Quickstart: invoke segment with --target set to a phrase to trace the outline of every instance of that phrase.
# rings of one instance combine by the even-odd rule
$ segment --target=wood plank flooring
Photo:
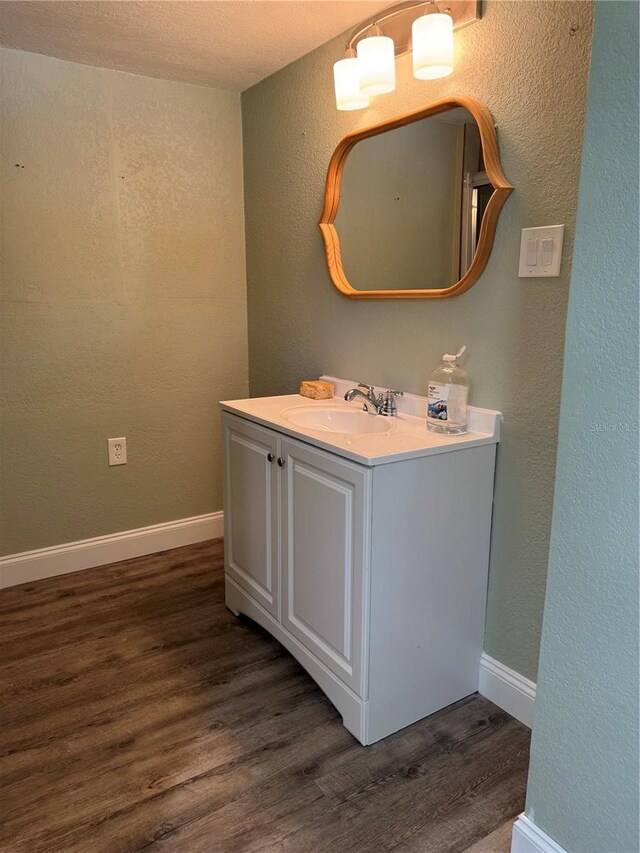
[[[221,539],[138,559],[11,588],[0,593],[0,850],[4,853],[126,853],[136,851],[195,853],[436,853],[463,851],[523,810],[530,731],[483,698],[471,697],[366,749],[342,727],[339,715],[305,672],[279,644],[249,620],[235,618],[224,606]]]
[[[477,842],[464,853],[510,853],[511,847],[511,839],[514,821],[511,819],[494,831],[487,837]]]

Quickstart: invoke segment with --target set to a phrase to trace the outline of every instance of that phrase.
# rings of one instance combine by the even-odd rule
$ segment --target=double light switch
[[[564,225],[551,226],[522,229],[519,270],[519,277],[554,277],[559,276],[563,242]]]

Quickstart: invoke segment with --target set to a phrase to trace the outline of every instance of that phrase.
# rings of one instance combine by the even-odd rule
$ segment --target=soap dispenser
[[[468,411],[469,379],[467,374],[457,363],[466,350],[466,346],[462,346],[460,350],[454,355],[444,354],[440,364],[429,377],[427,415],[427,427],[429,431],[452,435],[466,433],[468,429]]]

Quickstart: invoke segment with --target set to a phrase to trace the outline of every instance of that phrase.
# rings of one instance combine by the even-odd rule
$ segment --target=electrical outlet
[[[108,446],[108,454],[109,466],[123,465],[127,463],[126,437],[121,437],[119,438],[110,438],[107,440]]]

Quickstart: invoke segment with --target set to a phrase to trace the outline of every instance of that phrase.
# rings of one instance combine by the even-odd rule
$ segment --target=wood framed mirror
[[[334,151],[328,169],[323,213],[319,225],[324,240],[328,270],[335,287],[346,297],[363,299],[446,298],[462,294],[477,282],[490,256],[499,214],[512,189],[501,167],[493,119],[485,105],[467,97],[452,97],[436,101],[424,108],[345,136]]]

